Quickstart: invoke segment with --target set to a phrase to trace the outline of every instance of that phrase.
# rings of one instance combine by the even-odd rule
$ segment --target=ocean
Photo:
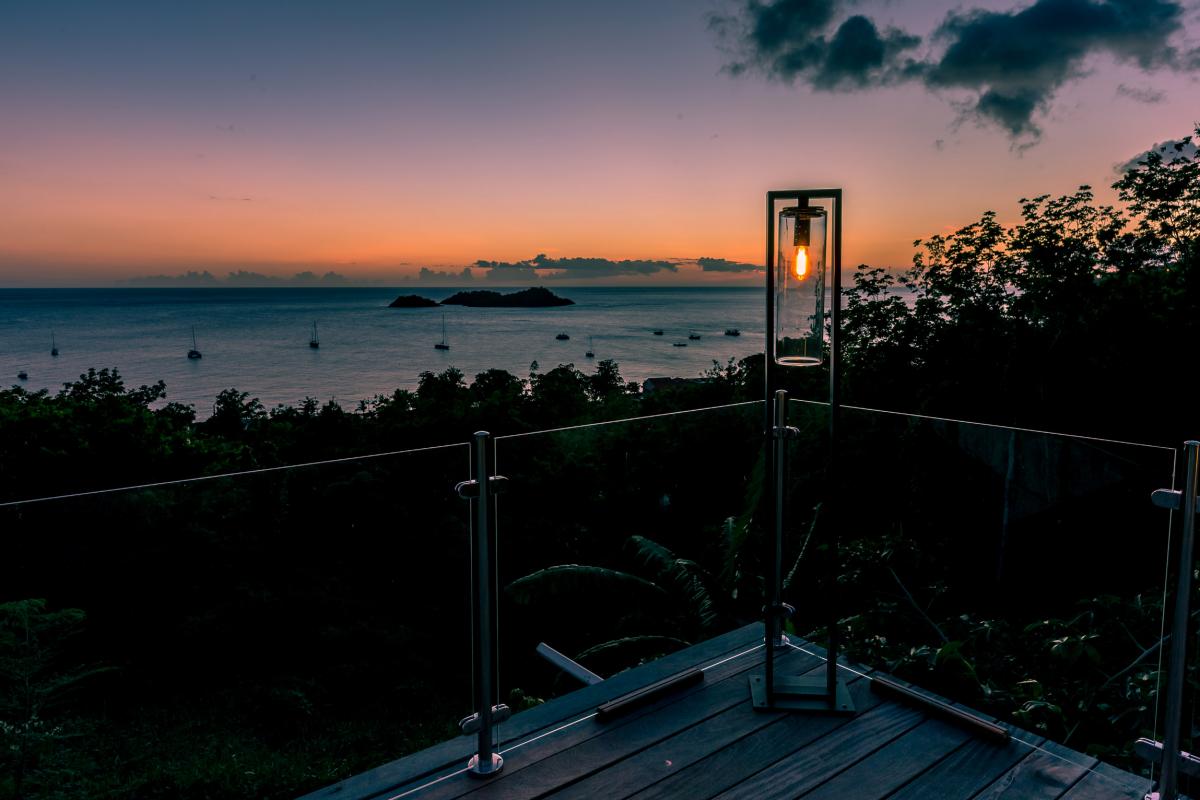
[[[555,287],[556,293],[574,300],[576,305],[542,309],[445,307],[425,309],[391,309],[386,306],[398,295],[416,293],[440,301],[459,289],[411,288],[0,289],[0,384],[55,391],[90,368],[117,368],[129,387],[165,380],[169,400],[193,405],[201,417],[209,415],[215,395],[228,387],[247,392],[268,406],[297,404],[307,396],[355,407],[359,400],[416,386],[421,372],[457,367],[470,379],[488,368],[501,368],[525,378],[535,360],[542,372],[567,362],[588,373],[602,359],[615,359],[627,381],[659,376],[696,377],[713,364],[763,351],[764,334],[763,292],[758,288],[671,288]],[[202,359],[188,360],[193,328]],[[321,348],[308,347],[313,322],[317,322]],[[443,313],[450,350],[435,350],[442,337]],[[740,328],[741,337],[724,336],[726,328]],[[50,356],[52,333],[61,355]],[[595,359],[584,357],[591,341]]]

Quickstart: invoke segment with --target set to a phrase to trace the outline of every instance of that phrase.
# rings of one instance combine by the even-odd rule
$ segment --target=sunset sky
[[[479,261],[515,263],[510,275],[638,283],[756,280],[736,265],[761,262],[763,198],[766,190],[819,185],[845,189],[846,262],[899,267],[910,262],[912,239],[967,224],[989,208],[1011,222],[1020,197],[1064,193],[1089,182],[1108,200],[1116,166],[1156,143],[1190,134],[1200,114],[1200,10],[1189,0],[975,0],[936,2],[813,0],[707,3],[690,0],[610,0],[606,2],[308,2],[161,2],[0,0],[0,285],[98,285],[149,275],[245,270],[270,275],[333,271],[355,280],[392,281],[425,269],[455,273]]]

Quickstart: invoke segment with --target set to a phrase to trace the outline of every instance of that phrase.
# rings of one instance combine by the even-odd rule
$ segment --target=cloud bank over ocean
[[[553,258],[540,254],[530,259],[513,262],[481,260],[461,269],[421,267],[417,272],[373,273],[368,276],[349,275],[331,271],[320,274],[309,270],[288,275],[239,270],[219,276],[208,270],[192,270],[176,275],[160,274],[139,276],[121,281],[120,285],[133,287],[184,288],[318,286],[322,287],[398,285],[416,282],[434,286],[454,286],[469,285],[482,281],[505,285],[526,285],[539,282],[577,282],[584,283],[614,281],[630,283],[686,283],[691,279],[712,282],[707,276],[717,275],[725,284],[731,279],[754,279],[764,268],[760,265],[709,257],[670,259],[639,259],[617,260],[595,257],[575,257]]]

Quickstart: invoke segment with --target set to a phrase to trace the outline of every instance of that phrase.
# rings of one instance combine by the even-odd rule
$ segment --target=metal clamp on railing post
[[[1158,490],[1151,495],[1155,505],[1182,512],[1182,520],[1167,688],[1165,698],[1164,743],[1140,740],[1134,750],[1149,760],[1161,760],[1161,772],[1157,790],[1146,795],[1147,800],[1178,800],[1179,773],[1191,774],[1194,757],[1181,751],[1183,693],[1185,677],[1192,577],[1194,566],[1194,546],[1198,483],[1200,476],[1200,441],[1185,441],[1185,479],[1182,491]]]
[[[478,711],[459,723],[464,734],[478,734],[477,752],[468,763],[469,774],[478,777],[489,777],[498,773],[503,768],[503,759],[496,751],[494,725],[507,719],[511,713],[507,706],[495,703],[495,670],[497,658],[496,633],[496,581],[493,495],[497,493],[505,479],[501,476],[488,476],[488,466],[490,434],[484,430],[474,433],[474,478],[456,485],[455,489],[459,496],[474,501],[475,517],[473,547],[474,641],[475,704]]]

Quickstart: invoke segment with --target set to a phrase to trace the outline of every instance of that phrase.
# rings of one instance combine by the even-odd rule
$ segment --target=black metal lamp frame
[[[832,207],[832,228],[825,266],[831,277],[829,376],[829,435],[825,498],[821,514],[833,534],[830,539],[830,572],[835,572],[837,561],[837,518],[834,500],[837,471],[837,440],[840,403],[839,385],[841,304],[842,190],[836,189],[768,191],[766,207],[766,323],[764,428],[767,440],[767,498],[774,511],[764,622],[766,653],[764,672],[750,675],[751,698],[755,710],[796,710],[814,712],[853,714],[855,709],[845,683],[838,677],[836,575],[830,573],[826,590],[830,608],[828,623],[827,664],[825,677],[777,676],[774,661],[776,648],[788,646],[781,626],[793,610],[781,601],[782,581],[782,544],[787,502],[786,475],[788,442],[798,434],[795,428],[787,426],[787,392],[780,387],[781,369],[795,369],[777,364],[775,264],[777,203],[791,201],[798,207],[807,207],[812,200],[829,200]]]

